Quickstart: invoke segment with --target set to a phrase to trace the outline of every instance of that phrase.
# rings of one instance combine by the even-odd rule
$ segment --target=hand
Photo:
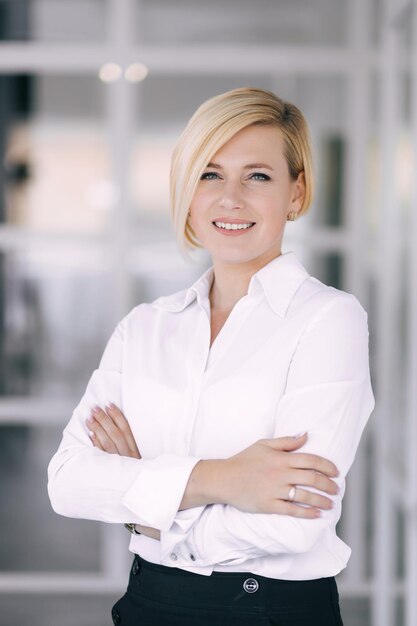
[[[94,446],[106,452],[139,459],[141,456],[129,424],[123,413],[113,403],[105,407],[105,411],[99,407],[95,407],[92,411],[92,415],[87,421],[87,425],[89,429],[89,436]]]
[[[90,438],[94,446],[106,452],[139,459],[141,456],[129,424],[126,418],[119,408],[112,404],[105,407],[105,411],[98,407],[92,410],[92,415],[87,421]],[[153,528],[136,524],[135,527],[139,533],[155,539],[160,540],[160,530]]]
[[[261,439],[242,451],[225,460],[224,481],[222,487],[224,501],[246,512],[265,513],[277,513],[302,518],[315,518],[321,515],[320,509],[330,509],[333,505],[331,500],[325,496],[302,488],[302,485],[312,487],[320,491],[335,495],[339,490],[337,485],[330,477],[338,476],[338,470],[332,462],[317,455],[293,452],[304,445],[307,439],[307,432],[300,437],[285,437],[270,439]],[[288,501],[290,489],[295,486],[295,497],[293,502]]]

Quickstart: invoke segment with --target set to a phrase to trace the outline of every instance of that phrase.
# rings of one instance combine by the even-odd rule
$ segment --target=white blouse
[[[131,536],[130,550],[148,560],[209,576],[213,570],[229,572],[244,571],[274,578],[301,580],[337,575],[346,565],[352,551],[336,534],[347,473],[353,461],[363,430],[374,406],[369,368],[367,314],[354,296],[326,285],[310,275],[292,251],[274,259],[251,276],[248,293],[237,302],[210,348],[210,307],[208,295],[213,278],[212,266],[189,288],[134,307],[117,326],[107,345],[98,368],[93,372],[85,393],[64,430],[63,439],[48,468],[48,491],[54,510],[62,515],[114,523],[136,523],[161,529],[161,542],[143,535]],[[226,504],[214,504],[178,511],[190,473],[199,459],[227,458],[262,438],[289,436],[308,430],[308,442],[298,451],[315,453],[333,461],[339,469],[339,494],[332,497],[335,507],[316,519],[301,519],[278,514],[248,513]],[[104,407],[110,401],[120,407],[129,422],[142,456],[140,460],[103,452],[92,445],[85,422],[95,404]]]

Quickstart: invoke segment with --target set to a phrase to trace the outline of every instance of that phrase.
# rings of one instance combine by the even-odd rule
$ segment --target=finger
[[[272,507],[273,510],[271,512],[298,518],[313,519],[319,518],[323,515],[320,510],[314,507],[304,506],[291,502],[280,500],[276,500]]]
[[[90,430],[94,435],[95,439],[100,445],[102,450],[109,453],[118,454],[117,448],[113,440],[109,436],[102,426],[101,426],[100,422],[93,417],[92,417],[87,420],[88,426]]]
[[[312,470],[294,470],[288,472],[288,483],[298,485],[308,486],[327,493],[331,495],[335,495],[339,492],[339,488],[335,481],[320,473]]]
[[[339,475],[338,469],[333,462],[318,455],[305,453],[296,453],[291,456],[291,466],[295,468],[306,469],[312,469],[323,474],[334,477]]]
[[[132,432],[128,421],[122,412],[117,406],[111,403],[105,407],[108,414],[109,414],[113,421],[123,434],[125,438],[128,445],[130,451],[134,453],[137,458],[141,458],[141,456],[134,437]]]
[[[123,433],[120,430],[109,415],[99,407],[96,407],[91,411],[95,419],[100,425],[115,447],[118,454],[124,456],[130,456],[128,445]]]
[[[297,485],[295,489],[295,494],[293,502],[300,503],[311,507],[325,510],[329,510],[334,508],[334,504],[331,499],[316,493],[301,488]]]
[[[93,444],[93,446],[103,451],[105,451],[104,450],[95,434],[91,429],[88,434],[89,434],[89,437]]]
[[[264,444],[269,446],[277,450],[284,451],[291,451],[299,448],[306,443],[308,433],[302,433],[295,436],[282,437],[269,439],[265,439],[261,440]]]

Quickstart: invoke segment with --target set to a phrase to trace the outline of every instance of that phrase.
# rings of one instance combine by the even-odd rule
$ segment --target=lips
[[[240,218],[231,218],[222,216],[213,221],[212,223],[217,232],[222,235],[235,237],[236,236],[240,236],[249,231],[253,229],[256,223],[248,219],[247,220]]]
[[[255,226],[255,222],[240,220],[241,219],[236,219],[232,221],[225,221],[217,220],[212,223],[216,230],[224,231],[229,233],[234,232],[232,233],[247,231],[251,229]]]
[[[213,225],[217,228],[219,228],[227,230],[246,230],[252,228],[256,224],[252,223],[243,223],[245,224],[234,223],[214,222]]]

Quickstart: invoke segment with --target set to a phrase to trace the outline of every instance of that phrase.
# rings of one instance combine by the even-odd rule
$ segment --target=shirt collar
[[[274,259],[264,266],[253,275],[250,282],[248,293],[250,292],[253,283],[260,285],[271,308],[281,317],[285,317],[289,306],[295,294],[303,282],[310,276],[306,269],[295,254],[291,251],[282,254]]]
[[[275,258],[252,275],[248,289],[248,296],[263,291],[270,307],[281,317],[285,316],[289,305],[296,292],[304,280],[310,275],[294,253],[290,251],[282,254]],[[169,296],[160,297],[151,304],[157,307],[172,312],[179,312],[183,310],[196,299],[200,304],[207,299],[214,275],[212,265],[188,288],[184,289]]]
[[[200,303],[207,297],[212,283],[214,273],[213,270],[213,266],[210,266],[190,287],[177,292],[171,295],[161,297],[152,302],[153,306],[172,312],[179,312],[183,310],[197,298]]]

